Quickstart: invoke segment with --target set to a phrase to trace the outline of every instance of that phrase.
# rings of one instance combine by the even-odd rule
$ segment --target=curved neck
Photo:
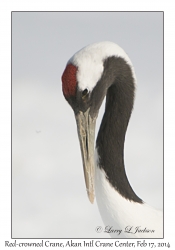
[[[129,65],[121,58],[116,58],[111,61],[106,62],[107,66],[106,69],[109,70],[109,68],[115,66],[117,70],[114,80],[107,90],[106,101],[106,106],[105,111],[100,128],[97,138],[97,143],[96,143],[99,156],[99,168],[101,168],[105,171],[106,177],[111,185],[125,198],[137,202],[142,203],[142,201],[134,192],[128,181],[125,170],[124,163],[124,146],[125,136],[128,124],[132,110],[133,106],[134,98],[134,93],[135,87],[131,69]],[[110,66],[112,62],[113,66]]]

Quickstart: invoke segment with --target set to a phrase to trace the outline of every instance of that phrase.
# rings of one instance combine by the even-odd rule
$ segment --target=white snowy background
[[[68,59],[77,51],[88,44],[106,40],[116,42],[127,52],[135,68],[137,79],[137,89],[135,105],[126,136],[125,149],[125,159],[126,171],[130,182],[137,195],[152,206],[162,210],[163,206],[163,14],[159,12],[19,12],[13,12],[12,17],[12,237],[19,238],[104,238],[110,237],[105,233],[97,234],[95,230],[96,226],[104,226],[98,211],[97,204],[90,204],[86,192],[80,151],[74,115],[72,109],[66,102],[62,94],[62,88],[61,77]],[[103,113],[104,103],[98,119],[97,132]]]

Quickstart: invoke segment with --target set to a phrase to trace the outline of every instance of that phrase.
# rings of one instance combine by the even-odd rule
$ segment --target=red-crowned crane
[[[163,238],[163,217],[161,212],[149,206],[140,199],[133,190],[126,175],[124,163],[124,144],[126,131],[133,107],[135,91],[136,78],[132,64],[127,54],[117,44],[110,42],[100,42],[88,46],[75,53],[68,62],[62,76],[62,86],[64,96],[73,109],[75,116],[80,144],[87,192],[90,201],[92,204],[96,195],[98,207],[102,218],[105,225],[109,230],[111,237],[118,238]],[[106,102],[105,111],[97,137],[95,150],[94,147],[95,124],[100,107],[105,96],[106,96]]]

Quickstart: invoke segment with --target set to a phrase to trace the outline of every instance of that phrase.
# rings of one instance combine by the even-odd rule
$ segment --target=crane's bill
[[[77,124],[77,127],[80,145],[82,158],[84,171],[84,175],[86,186],[87,193],[89,198],[90,202],[93,203],[95,197],[94,190],[94,145],[95,131],[95,127],[96,119],[92,119],[90,115],[89,114],[89,109],[85,112],[80,111],[79,113],[75,115]]]

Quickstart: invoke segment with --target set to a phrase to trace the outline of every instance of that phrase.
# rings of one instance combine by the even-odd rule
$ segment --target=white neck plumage
[[[99,168],[96,164],[95,171],[95,192],[99,210],[104,223],[104,232],[109,233],[112,238],[163,238],[163,222],[162,213],[146,204],[145,203],[141,204],[136,202],[130,201],[121,196],[111,185],[107,179],[104,170]],[[96,158],[98,158],[98,153],[96,149]],[[96,162],[98,163],[98,159]]]

